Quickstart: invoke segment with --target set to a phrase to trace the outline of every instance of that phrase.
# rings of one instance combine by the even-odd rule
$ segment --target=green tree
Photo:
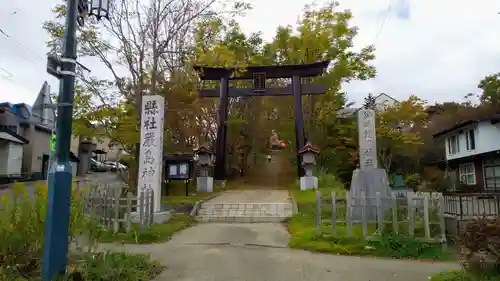
[[[479,97],[482,103],[490,105],[497,110],[500,109],[500,72],[495,74],[489,75],[484,78],[479,82],[478,87],[482,92]]]
[[[391,169],[395,156],[402,158],[406,161],[411,161],[412,164],[418,165],[419,153],[424,144],[423,140],[420,133],[420,128],[425,127],[427,123],[427,114],[425,110],[425,102],[412,94],[407,100],[397,102],[377,114],[378,119],[376,131],[377,133],[377,146],[379,161],[382,168],[389,172]]]
[[[139,105],[143,94],[155,94],[163,91],[158,87],[166,85],[166,80],[190,67],[186,62],[193,53],[194,48],[192,35],[197,25],[205,19],[223,14],[227,18],[249,8],[246,3],[235,1],[220,3],[214,0],[180,0],[176,1],[154,0],[145,4],[138,0],[127,0],[123,1],[112,1],[110,22],[98,24],[90,18],[84,27],[77,31],[79,57],[92,57],[100,60],[109,72],[111,79],[102,79],[79,72],[82,90],[76,94],[84,93],[92,106],[86,107],[85,119],[98,123],[104,128],[108,135],[126,147],[133,147],[138,138]],[[53,20],[44,23],[44,27],[50,36],[48,43],[52,54],[59,54],[60,50],[66,12],[66,4],[62,3],[53,9],[55,16]],[[118,128],[131,129],[126,136],[122,136]],[[124,122],[132,122],[132,124],[120,124]]]

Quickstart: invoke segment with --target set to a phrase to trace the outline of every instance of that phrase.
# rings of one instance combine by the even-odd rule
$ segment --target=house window
[[[455,154],[459,152],[460,151],[459,144],[459,139],[458,135],[455,135],[448,138],[448,148],[449,154]]]
[[[500,158],[491,158],[489,159],[485,159],[483,160],[484,166],[485,189],[490,191],[495,190],[500,190]]]
[[[15,125],[0,125],[0,127],[4,128],[11,131],[15,133],[17,133],[17,126]]]
[[[463,184],[470,185],[475,185],[476,183],[475,171],[473,163],[465,163],[459,165],[459,174],[460,180]]]
[[[466,141],[466,149],[469,150],[474,150],[475,148],[475,137],[474,130],[470,130],[465,133]]]

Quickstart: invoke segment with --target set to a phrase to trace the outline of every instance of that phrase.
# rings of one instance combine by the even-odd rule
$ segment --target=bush
[[[11,281],[22,281],[26,280],[35,281],[40,280],[43,243],[48,189],[46,184],[36,184],[33,194],[28,193],[23,183],[14,184],[12,196],[8,194],[0,196],[0,250],[0,280]],[[159,266],[151,262],[145,256],[120,253],[97,254],[89,252],[81,254],[76,251],[69,261],[71,275],[60,280],[79,280],[96,281],[119,280],[123,281],[148,280],[160,270]],[[85,237],[93,247],[104,230],[96,222],[83,214],[83,200],[81,193],[73,192],[70,206],[71,210],[69,235],[67,244],[79,237]]]
[[[2,273],[7,274],[13,274],[17,273],[23,276],[39,276],[40,262],[42,258],[43,236],[45,228],[45,222],[47,198],[47,185],[41,184],[36,185],[32,199],[28,194],[23,183],[14,184],[12,196],[8,195],[4,195],[0,197],[1,202],[0,209],[0,246],[0,264]],[[75,191],[71,205],[71,212],[69,240],[80,234],[86,229],[93,229],[89,224],[89,220],[85,219],[82,212],[82,202],[81,198]]]
[[[484,274],[496,274],[500,275],[500,218],[497,217],[492,219],[484,218],[474,220],[468,223],[464,233],[461,238],[462,252],[464,260],[463,264],[466,270],[480,272]]]
[[[333,174],[326,172],[327,171],[323,169],[319,167],[316,173],[318,180],[318,188],[327,188],[332,190],[333,191],[341,192],[345,192],[346,190],[343,183]]]
[[[122,253],[106,252],[108,253],[86,253],[79,257],[79,260],[74,261],[74,265],[67,277],[62,277],[60,281],[69,281],[86,280],[90,281],[113,280],[127,281],[150,280],[159,274],[165,267],[151,261],[148,255]]]

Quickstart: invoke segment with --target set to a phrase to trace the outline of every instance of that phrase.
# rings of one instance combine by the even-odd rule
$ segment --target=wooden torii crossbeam
[[[327,88],[323,86],[311,84],[301,84],[301,77],[316,77],[322,75],[326,70],[330,62],[329,60],[308,64],[264,66],[254,66],[243,68],[224,68],[196,66],[194,68],[201,80],[220,80],[219,87],[212,89],[201,89],[199,92],[199,97],[220,97],[218,109],[219,113],[216,146],[215,151],[215,169],[214,178],[219,181],[226,179],[225,163],[226,159],[226,146],[228,103],[228,97],[271,96],[293,96],[294,110],[294,121],[296,133],[296,147],[297,151],[305,145],[306,141],[304,129],[304,125],[302,103],[301,95],[318,95],[326,92]],[[284,87],[266,88],[266,79],[292,78],[291,85]],[[229,88],[229,80],[253,80],[254,88]],[[300,157],[297,153],[297,160],[299,177],[303,175],[304,173],[300,165]]]

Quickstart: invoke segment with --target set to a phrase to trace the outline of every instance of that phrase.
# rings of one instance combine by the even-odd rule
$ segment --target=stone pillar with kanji
[[[316,158],[319,154],[319,150],[315,148],[312,144],[308,142],[307,144],[298,151],[299,157],[301,160],[301,165],[304,171],[304,175],[300,179],[300,188],[302,191],[307,190],[316,189],[318,186],[318,178],[313,175],[313,171],[316,164]]]
[[[200,174],[197,178],[197,192],[213,192],[213,187],[214,179],[210,175],[210,171],[213,165],[212,157],[213,153],[206,145],[202,145],[197,149],[193,152],[197,155],[197,162],[200,170]]]
[[[137,200],[140,201],[142,197],[144,203],[142,211],[138,209],[137,212],[131,214],[133,223],[141,220],[141,214],[146,214],[151,210],[150,206],[152,205],[153,214],[152,212],[153,223],[161,224],[167,222],[171,217],[171,213],[167,210],[163,209],[161,196],[163,173],[163,145],[165,101],[164,97],[157,95],[145,95],[142,99],[141,118],[139,168],[138,166],[138,183]]]
[[[391,194],[386,171],[378,167],[375,118],[377,113],[372,109],[365,108],[358,111],[358,130],[359,152],[359,167],[353,171],[350,189],[350,194],[352,206],[350,208],[351,215],[350,218],[357,222],[361,222],[362,216],[369,221],[375,221],[377,214],[376,201],[376,194],[379,193],[382,198],[389,198]],[[365,216],[361,215],[365,207]],[[361,207],[363,201],[366,206]],[[385,205],[387,200],[383,200]],[[383,209],[387,208],[384,204]]]

